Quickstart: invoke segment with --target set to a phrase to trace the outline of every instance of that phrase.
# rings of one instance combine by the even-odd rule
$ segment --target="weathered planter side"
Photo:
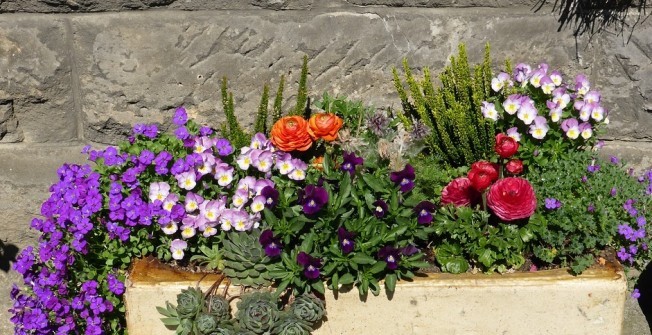
[[[589,334],[616,335],[621,334],[626,294],[626,281],[622,268],[613,266],[591,269],[576,277],[569,275],[564,269],[500,275],[468,274],[457,275],[443,274],[431,274],[416,279],[412,282],[399,282],[391,301],[384,293],[377,297],[370,295],[364,303],[360,301],[357,289],[339,294],[336,300],[331,291],[326,294],[327,320],[313,335],[384,334],[549,334]],[[166,300],[174,303],[177,295],[181,289],[196,285],[203,275],[181,273],[161,267],[150,267],[143,261],[137,261],[130,279],[125,296],[127,308],[127,322],[130,335],[174,334],[163,326],[155,307],[164,305]],[[218,276],[203,278],[201,286],[206,290]],[[144,276],[139,271],[147,271]]]

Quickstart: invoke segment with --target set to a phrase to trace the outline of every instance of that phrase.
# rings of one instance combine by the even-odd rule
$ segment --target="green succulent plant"
[[[229,303],[224,297],[212,295],[206,299],[205,312],[215,317],[217,321],[228,321],[231,317],[230,311],[230,307]]]
[[[253,292],[243,296],[241,301],[237,303],[238,310],[237,317],[241,326],[246,329],[258,334],[262,334],[270,330],[278,319],[279,310],[278,310],[276,298],[269,292]]]
[[[274,325],[272,329],[272,334],[277,335],[309,335],[312,330],[310,326],[307,322],[303,320],[298,318],[294,313],[282,313],[282,314],[278,321]]]
[[[194,319],[201,311],[204,304],[204,294],[199,288],[195,288],[189,287],[188,289],[182,290],[180,294],[177,295],[177,306],[176,310],[180,319]]]
[[[305,294],[297,297],[292,304],[290,308],[290,312],[297,318],[306,322],[313,325],[319,321],[324,317],[325,313],[325,306],[324,301],[311,294]]]
[[[217,329],[218,325],[218,321],[215,316],[210,314],[202,313],[197,316],[195,321],[195,325],[198,332],[202,334],[208,334],[212,332]]]
[[[253,230],[250,232],[239,232],[229,233],[224,241],[223,253],[225,266],[224,273],[230,279],[233,284],[247,286],[256,287],[267,286],[271,283],[266,270],[270,260],[266,255],[264,250],[259,242],[260,230]]]
[[[193,321],[190,319],[181,319],[179,325],[176,329],[175,335],[188,335],[192,334],[193,330]]]

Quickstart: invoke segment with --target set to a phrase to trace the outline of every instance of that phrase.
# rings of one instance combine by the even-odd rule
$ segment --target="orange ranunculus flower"
[[[342,127],[343,123],[342,119],[332,113],[319,113],[312,116],[309,121],[309,127],[308,131],[314,140],[321,138],[329,142],[333,141],[337,138],[339,129]]]
[[[278,120],[273,126],[271,130],[271,141],[277,148],[283,151],[288,152],[296,150],[301,151],[306,151],[312,146],[312,140],[308,131],[308,122],[300,116],[287,116]]]
[[[318,170],[323,171],[323,167],[324,157],[322,156],[318,156],[320,157],[315,157],[311,162],[311,166],[312,166]]]

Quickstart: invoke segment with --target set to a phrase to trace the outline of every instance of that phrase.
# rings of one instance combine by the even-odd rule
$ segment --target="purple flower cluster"
[[[485,101],[481,109],[484,116],[495,121],[501,118],[517,119],[521,121],[522,127],[534,138],[539,140],[544,139],[551,128],[550,124],[556,124],[555,129],[561,129],[566,138],[573,140],[580,138],[587,140],[593,136],[594,128],[598,123],[608,124],[607,110],[600,105],[601,99],[601,93],[591,89],[590,83],[584,75],[578,75],[573,82],[565,83],[559,71],[549,71],[549,65],[544,63],[533,69],[530,65],[521,63],[516,66],[512,75],[502,72],[497,77],[493,78],[491,84],[493,91],[504,94],[507,87],[514,87],[523,94],[512,94],[506,97],[501,102],[503,111],[498,111],[495,104]],[[546,106],[545,110],[539,110],[536,106],[542,104]],[[534,101],[543,95],[547,100],[543,101]],[[527,92],[537,92],[531,96]],[[570,116],[562,120],[565,115]]]
[[[631,243],[626,247],[622,247],[617,251],[617,255],[621,262],[626,262],[633,263],[638,252],[639,248],[646,251],[648,247],[644,240],[647,234],[646,231],[647,220],[635,206],[636,200],[628,198],[622,206],[629,216],[636,220],[636,229],[626,223],[623,223],[618,226],[618,233],[625,243]]]
[[[100,192],[100,175],[92,171],[89,165],[80,166],[64,164],[58,171],[59,181],[50,188],[51,196],[41,207],[42,219],[35,218],[30,226],[41,233],[38,248],[28,247],[23,250],[13,268],[23,276],[25,289],[20,290],[15,285],[11,292],[11,298],[14,302],[10,311],[13,315],[10,320],[15,324],[15,334],[68,334],[72,333],[103,334],[102,316],[114,310],[114,305],[99,293],[98,288],[105,284],[109,291],[116,295],[124,293],[124,285],[113,275],[108,275],[106,283],[90,280],[77,287],[72,279],[75,274],[73,270],[80,256],[88,253],[88,238],[91,232],[99,226],[93,216],[102,209],[102,196]],[[107,155],[118,157],[111,152]]]
[[[545,201],[545,208],[549,210],[554,210],[560,208],[562,205],[561,201],[557,200],[559,199],[551,198],[546,198]]]

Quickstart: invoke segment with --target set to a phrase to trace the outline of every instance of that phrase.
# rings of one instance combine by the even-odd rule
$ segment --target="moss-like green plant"
[[[491,95],[491,80],[492,76],[489,45],[486,46],[483,62],[471,69],[469,65],[465,46],[462,43],[459,47],[459,55],[451,58],[450,63],[439,76],[442,86],[435,90],[429,68],[424,68],[424,76],[421,81],[413,75],[406,59],[403,63],[405,83],[401,80],[397,68],[393,69],[394,83],[402,103],[402,113],[398,116],[409,130],[418,120],[431,129],[430,134],[426,140],[430,154],[436,157],[446,165],[454,167],[469,165],[478,160],[487,158],[492,151],[494,140],[494,128],[493,121],[485,119],[481,112],[481,104]]]

